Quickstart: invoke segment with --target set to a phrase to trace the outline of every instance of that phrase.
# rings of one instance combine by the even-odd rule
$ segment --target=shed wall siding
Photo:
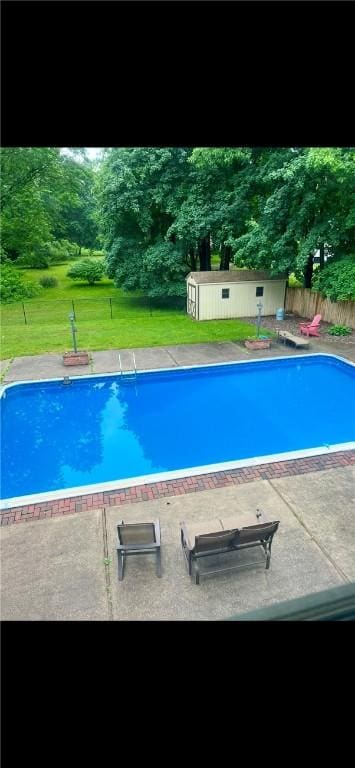
[[[285,287],[285,280],[280,281],[231,283],[208,285],[202,283],[199,287],[199,309],[198,320],[244,317],[257,316],[257,304],[260,300],[263,304],[262,315],[268,315],[275,314],[277,308],[284,307]],[[264,297],[256,297],[256,286],[264,286]],[[222,288],[229,288],[230,293],[228,299],[222,299]]]

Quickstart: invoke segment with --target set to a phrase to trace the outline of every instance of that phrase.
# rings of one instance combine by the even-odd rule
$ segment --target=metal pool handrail
[[[133,368],[130,370],[124,372],[122,366],[121,356],[120,353],[118,353],[120,369],[120,373],[122,377],[125,372],[125,378],[130,378],[134,376],[134,380],[136,380],[137,376],[137,372],[136,361],[134,351],[132,351],[131,356],[132,354],[133,362]]]

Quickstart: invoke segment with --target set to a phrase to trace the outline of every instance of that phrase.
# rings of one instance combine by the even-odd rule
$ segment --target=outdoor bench
[[[208,575],[223,571],[227,571],[257,563],[248,563],[226,564],[226,554],[256,547],[260,548],[266,560],[266,570],[270,565],[272,539],[278,528],[280,521],[269,521],[263,513],[257,510],[256,515],[234,515],[203,522],[191,523],[181,522],[181,545],[186,561],[189,574],[192,578],[194,574],[196,584],[200,583],[200,575]],[[213,558],[213,569],[200,571],[199,560],[206,557]]]

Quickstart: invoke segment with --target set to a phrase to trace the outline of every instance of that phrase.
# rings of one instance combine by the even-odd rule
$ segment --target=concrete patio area
[[[255,351],[247,350],[242,342],[217,342],[128,349],[121,348],[90,352],[91,359],[89,365],[65,367],[61,354],[47,354],[16,357],[12,360],[1,361],[0,373],[3,377],[2,384],[25,380],[39,380],[47,378],[58,378],[66,376],[87,376],[91,374],[101,374],[119,372],[119,353],[123,370],[132,370],[132,352],[134,352],[137,370],[143,370],[218,363],[232,361],[321,353],[339,355],[355,363],[355,334],[344,340],[324,334],[319,339],[311,337],[309,347],[295,349],[291,344],[280,343],[277,339],[273,339],[270,349]],[[263,324],[275,331],[279,327],[297,334],[297,325],[294,319],[285,321],[283,325],[277,324],[271,319]]]
[[[1,620],[216,620],[332,587],[355,581],[355,467],[342,467],[334,469],[216,489],[128,505],[124,508],[111,507],[1,528]],[[261,565],[203,578],[199,587],[192,583],[186,571],[180,545],[179,521],[204,521],[235,512],[252,514],[259,505],[271,519],[280,519],[279,529],[274,538],[270,570],[266,571],[257,552],[237,553],[233,557],[259,560]],[[126,521],[160,519],[162,536],[162,579],[155,576],[155,557],[129,557],[123,582],[118,583],[115,541],[117,521],[122,518]]]
[[[110,506],[82,511],[78,514],[64,514],[1,528],[1,619],[6,620],[204,620],[221,619],[349,582],[355,581],[355,469],[349,465],[332,469],[262,480],[181,495],[176,491],[175,495],[118,507]],[[308,349],[295,349],[274,340],[269,350],[249,351],[239,342],[180,345],[129,350],[116,349],[92,352],[90,366],[64,367],[61,354],[54,354],[20,357],[2,362],[3,384],[23,380],[119,372],[119,352],[124,370],[131,369],[134,350],[137,368],[142,370],[324,352],[341,356],[355,362],[355,344],[352,339],[340,340],[329,337],[312,340]],[[186,571],[180,545],[179,521],[204,521],[236,512],[253,514],[259,505],[271,519],[280,519],[280,527],[274,539],[270,571],[265,571],[263,565],[203,578],[199,587],[192,583]],[[156,579],[154,557],[129,558],[124,581],[118,583],[115,541],[117,521],[122,518],[127,521],[161,519],[163,579]],[[250,559],[250,553],[232,556]]]

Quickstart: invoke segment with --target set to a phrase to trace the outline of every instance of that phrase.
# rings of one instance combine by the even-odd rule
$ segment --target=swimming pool
[[[63,496],[87,493],[235,467],[355,447],[355,365],[335,356],[317,354],[312,355],[145,372],[139,372],[135,380],[120,374],[72,378],[68,386],[61,380],[15,383],[2,388],[2,507]]]

